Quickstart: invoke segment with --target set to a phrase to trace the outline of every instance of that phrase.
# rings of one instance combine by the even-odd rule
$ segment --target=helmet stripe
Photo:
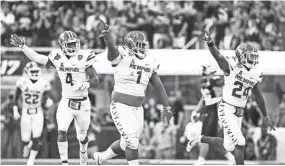
[[[66,31],[66,35],[67,33],[69,40],[71,37],[69,31]],[[67,38],[67,40],[68,40],[68,39]]]

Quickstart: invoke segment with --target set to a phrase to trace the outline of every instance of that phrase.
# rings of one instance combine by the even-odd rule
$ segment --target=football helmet
[[[239,62],[247,68],[250,69],[254,67],[254,66],[258,64],[259,60],[259,55],[256,48],[251,44],[247,43],[242,43],[244,44],[240,44],[236,49],[235,52]]]
[[[30,79],[34,81],[37,81],[39,78],[41,74],[41,68],[36,64],[38,63],[31,61],[33,62],[28,62],[25,67],[25,69],[24,67],[25,72],[29,78]]]
[[[58,39],[58,44],[60,48],[66,55],[71,56],[75,56],[78,52],[80,48],[80,41],[78,37],[74,32],[70,31],[63,31],[65,32],[61,33]]]
[[[148,42],[146,37],[142,32],[138,31],[130,31],[124,38],[124,44],[130,51],[130,52],[134,54],[137,58],[142,59],[146,57],[147,50],[149,49],[149,42]]]

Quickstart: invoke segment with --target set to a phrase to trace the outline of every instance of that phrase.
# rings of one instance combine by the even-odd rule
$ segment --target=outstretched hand
[[[10,44],[14,46],[22,48],[25,44],[25,37],[19,37],[18,35],[14,34],[13,33],[10,37]]]
[[[214,42],[213,41],[211,37],[210,38],[209,32],[205,29],[204,28],[203,35],[203,40],[208,43]]]
[[[169,122],[173,115],[172,111],[171,113],[171,108],[169,107],[164,107],[163,110],[163,120],[168,126],[169,124]]]
[[[272,122],[269,117],[270,116],[267,116],[263,118],[263,126],[265,130],[268,130],[269,128],[269,131],[274,130],[275,132],[275,129]]]

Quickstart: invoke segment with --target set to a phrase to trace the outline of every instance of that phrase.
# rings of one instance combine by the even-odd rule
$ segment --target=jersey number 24
[[[232,96],[239,98],[242,98],[240,97],[245,96],[247,99],[248,95],[248,92],[249,94],[250,87],[246,88],[243,92],[243,83],[239,82],[240,81],[236,81],[235,80],[234,85],[238,86],[237,87],[233,89],[232,94]],[[242,92],[242,94],[239,93]]]

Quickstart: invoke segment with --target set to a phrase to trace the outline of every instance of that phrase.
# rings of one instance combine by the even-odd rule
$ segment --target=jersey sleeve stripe
[[[97,56],[90,56],[87,58],[87,62],[88,61],[95,58]]]

